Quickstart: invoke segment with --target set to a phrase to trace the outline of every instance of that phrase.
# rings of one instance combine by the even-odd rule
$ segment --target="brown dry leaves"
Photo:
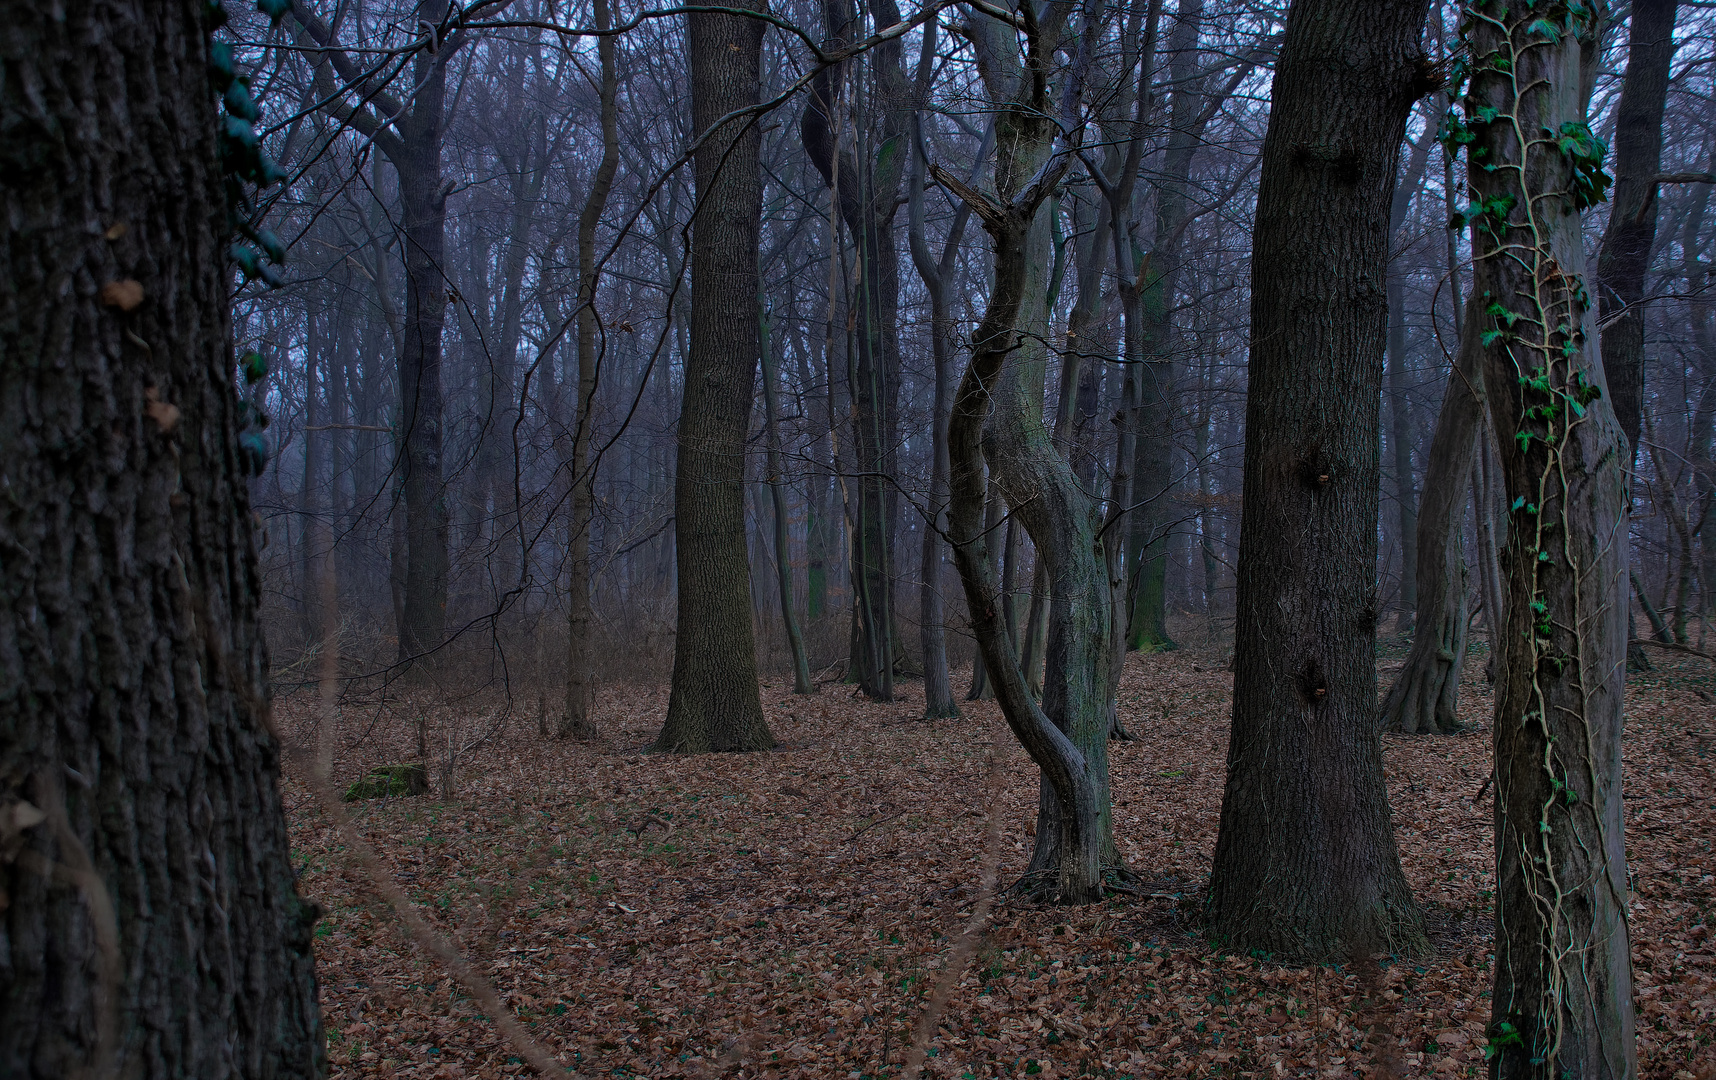
[[[868,705],[837,685],[805,699],[771,679],[763,699],[781,750],[765,754],[676,758],[642,755],[665,709],[665,689],[610,689],[597,710],[606,745],[545,743],[523,719],[464,763],[454,795],[361,805],[356,820],[407,893],[495,984],[528,1031],[582,1075],[896,1077],[910,1053],[913,1024],[972,911],[983,869],[987,755],[1000,759],[1003,886],[1025,867],[1038,778],[990,703],[963,703],[965,720],[922,722],[921,699]],[[1120,702],[1140,742],[1114,746],[1115,823],[1122,851],[1152,892],[1183,895],[1056,911],[1003,900],[950,999],[924,1071],[926,1076],[1479,1076],[1489,1001],[1489,798],[1473,803],[1488,771],[1488,735],[1386,740],[1390,784],[1405,867],[1431,919],[1435,956],[1363,970],[1295,969],[1212,953],[1196,934],[1197,899],[1209,871],[1222,784],[1230,678],[1216,652],[1193,650],[1132,660]],[[1716,1041],[1716,947],[1709,938],[1713,762],[1716,672],[1687,657],[1631,685],[1627,756],[1629,850],[1638,883],[1633,919],[1643,1075],[1662,1080],[1710,1080]],[[303,891],[329,909],[316,940],[334,1076],[500,1077],[527,1070],[433,960],[417,951],[349,860],[302,782],[289,777],[287,795]],[[336,779],[410,757],[406,725],[348,707]],[[308,696],[282,701],[277,721],[288,738],[313,743]],[[1462,705],[1467,718],[1488,716],[1478,654]]]

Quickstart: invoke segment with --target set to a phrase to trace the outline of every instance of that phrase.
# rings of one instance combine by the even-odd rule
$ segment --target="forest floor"
[[[452,793],[351,804],[354,822],[393,879],[495,985],[532,1036],[582,1076],[895,1077],[903,1070],[919,1015],[957,942],[975,944],[929,1047],[925,1076],[1341,1077],[1480,1076],[1489,1008],[1491,891],[1488,708],[1482,647],[1472,654],[1460,707],[1473,729],[1455,737],[1386,737],[1386,762],[1402,862],[1431,925],[1432,955],[1363,965],[1295,968],[1213,952],[1198,934],[1199,897],[1208,879],[1222,792],[1231,681],[1219,648],[1196,646],[1129,660],[1120,705],[1138,741],[1113,746],[1114,818],[1119,847],[1149,894],[1068,911],[1001,897],[976,939],[962,938],[976,908],[987,852],[998,848],[1001,884],[1015,880],[1029,859],[1038,777],[991,703],[962,703],[963,719],[923,722],[920,683],[893,704],[868,704],[839,684],[799,698],[777,677],[764,685],[766,717],[782,746],[772,753],[678,757],[644,755],[665,711],[666,687],[610,688],[597,709],[603,740],[585,745],[539,738],[533,710],[456,761]],[[1716,867],[1716,670],[1704,659],[1656,654],[1659,671],[1629,680],[1625,761],[1634,963],[1642,1076],[1656,1080],[1716,1078],[1716,943],[1710,935]],[[315,938],[333,1077],[498,1077],[530,1072],[438,962],[412,942],[292,764],[285,790],[302,891],[327,909]],[[483,731],[475,701],[416,709],[408,699],[343,712],[333,774],[342,786],[372,766],[412,759],[411,716],[430,718],[430,744]],[[314,743],[314,692],[281,697],[275,719],[289,742]],[[1384,654],[1382,686],[1400,663]]]

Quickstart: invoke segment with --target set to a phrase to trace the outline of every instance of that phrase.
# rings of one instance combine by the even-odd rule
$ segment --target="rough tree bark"
[[[1233,726],[1210,896],[1212,935],[1229,947],[1309,960],[1424,947],[1421,917],[1401,869],[1392,829],[1375,717],[1376,531],[1380,469],[1377,429],[1386,320],[1387,213],[1408,111],[1432,83],[1418,43],[1428,0],[1294,0],[1275,77],[1254,232],[1252,323],[1238,582]]]
[[[762,716],[756,666],[744,504],[744,454],[759,355],[758,252],[761,212],[760,135],[752,116],[741,116],[718,127],[695,149],[694,164],[698,203],[693,222],[691,331],[678,433],[679,441],[675,488],[675,525],[678,584],[677,636],[667,718],[653,748],[663,752],[767,750],[775,742]],[[758,103],[763,21],[741,15],[699,12],[688,15],[693,129],[702,135],[729,113]],[[762,11],[755,1],[732,6]]]
[[[1415,557],[1416,599],[1413,640],[1404,666],[1387,694],[1381,713],[1382,730],[1408,734],[1452,733],[1460,729],[1456,709],[1460,677],[1465,659],[1469,617],[1462,526],[1485,409],[1482,345],[1478,337],[1476,311],[1468,312],[1455,366],[1451,369],[1430,447],[1421,503],[1416,515],[1417,535],[1410,551]]]
[[[0,990],[0,1074],[9,1077],[316,1077],[326,1069],[310,938],[318,909],[297,896],[277,778],[281,750],[270,728],[256,569],[228,327],[226,262],[229,222],[215,135],[221,124],[210,82],[208,6],[199,0],[15,6],[0,34],[0,350],[0,596]]]
[[[593,410],[601,350],[605,348],[595,304],[598,274],[596,263],[596,231],[609,196],[618,166],[616,41],[611,35],[596,39],[600,70],[599,99],[602,152],[578,221],[577,395],[570,464],[571,488],[569,531],[568,640],[565,712],[559,726],[559,737],[589,737],[595,733],[589,713],[593,692],[593,625],[590,546],[595,507],[594,421]],[[609,0],[594,0],[594,19],[597,29],[607,29],[612,21]]]
[[[1489,1034],[1493,1077],[1537,1080],[1627,1078],[1636,1075],[1622,804],[1621,741],[1626,628],[1627,441],[1604,384],[1578,211],[1602,198],[1602,148],[1587,128],[1587,109],[1600,46],[1602,6],[1565,9],[1555,19],[1493,1],[1468,7],[1462,31],[1472,72],[1464,101],[1466,122],[1451,130],[1469,146],[1475,295],[1485,300],[1486,381],[1513,523],[1503,556],[1508,598],[1495,712],[1496,961]]]

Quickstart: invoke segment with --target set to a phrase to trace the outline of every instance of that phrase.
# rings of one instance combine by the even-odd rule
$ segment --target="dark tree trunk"
[[[1482,347],[1476,335],[1477,312],[1468,312],[1458,358],[1449,376],[1429,452],[1422,504],[1415,516],[1416,539],[1407,550],[1417,558],[1413,641],[1403,668],[1390,689],[1381,711],[1383,730],[1408,734],[1452,733],[1460,728],[1456,710],[1459,683],[1465,657],[1468,625],[1467,583],[1462,526],[1485,409]]]
[[[1588,184],[1602,157],[1585,128],[1601,33],[1599,15],[1581,14],[1553,27],[1518,7],[1468,22],[1463,30],[1473,68],[1460,135],[1469,139],[1473,203],[1486,208],[1473,220],[1474,295],[1490,298],[1480,323],[1486,347],[1486,382],[1513,522],[1503,555],[1508,597],[1495,711],[1496,960],[1491,1012],[1492,1075],[1502,1078],[1601,1080],[1636,1076],[1622,801],[1621,742],[1626,625],[1627,440],[1607,394],[1585,273],[1579,209],[1595,200]]]
[[[1628,63],[1617,109],[1615,137],[1615,172],[1610,214],[1598,260],[1598,306],[1601,320],[1609,324],[1601,333],[1602,360],[1617,419],[1628,440],[1626,469],[1630,477],[1637,457],[1643,398],[1645,325],[1644,318],[1644,287],[1657,228],[1658,184],[1663,139],[1662,124],[1674,50],[1673,33],[1677,0],[1635,0],[1631,17]],[[1628,665],[1635,670],[1651,669],[1641,646],[1632,645]]]
[[[1404,306],[1404,270],[1398,257],[1403,227],[1413,196],[1421,186],[1434,138],[1435,125],[1428,125],[1419,143],[1415,144],[1390,202],[1390,255],[1386,284],[1389,326],[1386,348],[1386,372],[1390,420],[1389,438],[1398,514],[1398,525],[1402,554],[1401,585],[1396,632],[1409,632],[1418,601],[1418,511],[1412,462],[1412,425],[1406,366],[1407,340]],[[1456,291],[1455,302],[1461,301]]]
[[[442,460],[444,402],[442,381],[443,335],[447,297],[444,263],[446,198],[439,165],[444,132],[445,66],[441,57],[424,50],[414,61],[414,102],[410,114],[399,122],[401,149],[393,159],[400,182],[400,207],[406,277],[406,304],[399,372],[404,450],[401,471],[406,520],[406,562],[403,621],[399,629],[399,656],[404,660],[440,646],[444,637],[449,573],[449,516]],[[445,16],[446,0],[430,0],[422,6],[425,19],[436,25]]]
[[[9,1077],[316,1077],[326,1069],[310,940],[317,909],[297,895],[277,781],[280,749],[270,729],[256,567],[233,380],[225,273],[228,228],[202,0],[13,6],[0,33],[0,278],[0,551],[0,891],[0,1074]]]
[[[654,749],[666,752],[765,750],[775,744],[761,713],[754,644],[744,503],[745,445],[759,357],[758,248],[761,212],[760,137],[753,118],[741,117],[722,126],[696,149],[694,161],[698,204],[693,223],[691,332],[680,419],[675,492],[678,587],[677,637],[668,713]],[[695,13],[688,16],[693,128],[701,135],[727,114],[758,102],[763,21],[739,15]]]
[[[1254,243],[1252,320],[1238,588],[1233,727],[1210,897],[1213,934],[1229,947],[1309,960],[1424,947],[1421,917],[1402,873],[1392,829],[1375,718],[1376,530],[1380,469],[1377,429],[1386,320],[1387,213],[1407,114],[1426,77],[1418,42],[1429,0],[1294,0],[1278,65],[1264,147]]]
[[[1617,418],[1636,456],[1641,424],[1645,324],[1642,300],[1658,219],[1657,177],[1661,164],[1665,104],[1674,49],[1673,31],[1678,0],[1633,0],[1630,28],[1628,63],[1617,108],[1614,151],[1615,171],[1610,213],[1598,261],[1598,304],[1601,320],[1608,324],[1601,334],[1602,359]]]

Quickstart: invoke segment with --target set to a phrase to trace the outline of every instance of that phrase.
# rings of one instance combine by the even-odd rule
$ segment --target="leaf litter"
[[[1038,776],[991,702],[961,702],[962,719],[924,721],[919,683],[892,704],[869,703],[838,684],[804,698],[776,677],[763,685],[764,712],[781,747],[770,753],[676,757],[643,753],[665,713],[666,687],[608,687],[594,712],[604,742],[544,740],[519,718],[460,757],[436,794],[355,804],[355,825],[418,911],[488,977],[521,1026],[563,1064],[583,1077],[898,1077],[916,1048],[929,1077],[1481,1077],[1489,1008],[1491,905],[1488,697],[1480,646],[1469,663],[1460,709],[1473,728],[1457,736],[1385,736],[1385,759],[1401,858],[1432,932],[1432,955],[1302,969],[1213,951],[1197,933],[1222,796],[1232,678],[1218,653],[1194,649],[1130,658],[1119,698],[1125,724],[1141,741],[1112,746],[1115,838],[1145,892],[1078,909],[1040,907],[1006,895],[1030,858]],[[1716,942],[1711,941],[1716,673],[1701,658],[1676,658],[1629,680],[1625,768],[1640,1072],[1648,1080],[1716,1080]],[[533,1073],[435,959],[415,946],[292,764],[284,783],[301,890],[327,911],[315,934],[332,1077],[492,1077]],[[335,742],[334,780],[341,789],[374,767],[413,759],[414,732],[348,704]],[[275,721],[289,742],[315,742],[314,692],[280,698]],[[997,849],[1000,892],[980,929],[985,853]],[[395,700],[393,709],[430,716],[477,711],[470,697],[454,706]],[[929,1040],[913,1034],[938,984],[946,999]],[[467,715],[446,728],[475,731],[486,722]],[[984,843],[991,812],[999,843]]]

